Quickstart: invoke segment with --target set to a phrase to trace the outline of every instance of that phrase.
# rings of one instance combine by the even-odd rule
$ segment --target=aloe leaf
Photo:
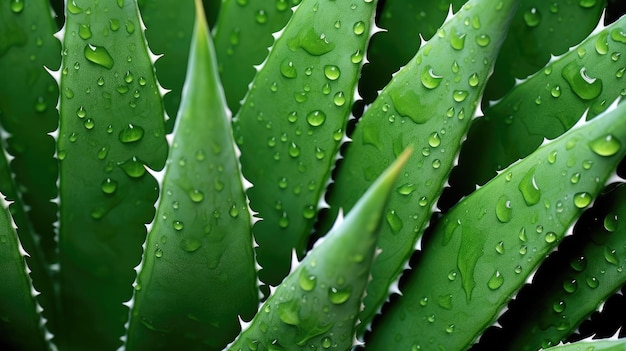
[[[560,345],[552,347],[546,349],[546,351],[586,351],[590,350],[597,351],[621,351],[626,350],[626,339],[622,339],[608,340],[598,339],[600,340],[583,341],[567,344]]]
[[[353,344],[358,313],[374,256],[379,227],[384,207],[402,168],[409,158],[411,150],[407,149],[378,179],[363,196],[344,220],[338,223],[326,236],[321,243],[317,244],[276,289],[260,309],[250,325],[229,348],[229,350],[296,350],[327,349],[348,350]]]
[[[167,154],[162,103],[143,35],[135,1],[97,2],[76,0],[67,2],[66,20],[61,77],[60,124],[57,155],[60,161],[60,226],[59,230],[61,301],[65,316],[66,334],[60,336],[59,346],[74,349],[113,349],[120,346],[128,309],[121,304],[131,298],[136,266],[141,260],[141,247],[146,235],[145,224],[151,221],[155,213],[154,204],[158,196],[158,184],[146,170],[163,168]]]
[[[511,90],[502,100],[485,110],[485,116],[474,121],[470,129],[459,158],[459,165],[452,173],[450,182],[453,186],[462,187],[465,195],[475,188],[474,184],[483,184],[503,168],[520,158],[527,156],[541,144],[544,138],[553,139],[572,127],[586,109],[590,108],[589,117],[596,115],[605,109],[612,100],[625,93],[623,76],[626,69],[625,60],[622,54],[626,49],[626,18],[622,18],[589,38],[566,54],[554,60],[543,69]]]
[[[7,134],[3,135],[3,143],[7,151],[13,158],[10,165],[23,203],[29,208],[27,220],[31,222],[33,229],[29,235],[37,236],[29,240],[23,237],[22,241],[29,253],[40,249],[43,253],[42,261],[50,264],[58,262],[56,251],[55,233],[53,224],[57,219],[57,207],[52,201],[57,195],[56,185],[58,169],[57,162],[54,158],[55,146],[54,138],[47,134],[57,129],[58,123],[58,113],[56,108],[59,90],[57,84],[44,68],[57,69],[60,63],[59,57],[60,43],[52,36],[56,29],[51,15],[49,4],[43,0],[5,2],[0,9],[0,70],[3,82],[0,86],[0,123]],[[42,249],[29,246],[29,241],[37,241]]]
[[[598,23],[606,5],[606,0],[594,1],[580,1],[558,0],[554,1],[534,0],[522,0],[519,10],[512,22],[509,32],[498,57],[494,71],[485,91],[484,100],[498,100],[511,88],[515,85],[515,79],[525,78],[534,73],[545,66],[553,55],[560,55],[568,51],[570,47],[577,44],[591,33]]]
[[[542,265],[534,276],[532,284],[521,291],[505,316],[501,317],[502,333],[497,345],[508,350],[535,350],[557,344],[564,339],[605,300],[621,288],[626,282],[626,275],[623,271],[626,254],[625,242],[626,226],[623,219],[626,215],[626,186],[622,183],[597,199],[593,208],[586,211],[574,228],[574,235],[566,238],[555,253]]]
[[[388,0],[384,4],[377,23],[384,31],[376,33],[372,38],[367,54],[369,63],[363,66],[362,78],[359,82],[359,92],[366,103],[373,102],[377,95],[377,91],[383,88],[391,79],[392,74],[397,71],[413,57],[421,44],[421,38],[430,39],[445,20],[451,6],[456,11],[467,1],[463,0],[448,1],[444,0],[436,1],[420,1]]]
[[[175,119],[180,103],[182,89],[184,81],[193,26],[194,12],[193,1],[148,0],[140,2],[140,10],[142,19],[146,27],[145,35],[148,41],[151,51],[158,55],[163,55],[155,64],[156,73],[160,84],[166,89],[170,90],[163,98],[165,110],[170,118],[167,129],[169,133],[173,127]]]
[[[0,336],[1,334],[0,347],[4,350],[49,350],[39,313],[41,308],[37,304],[33,294],[34,290],[32,286],[25,260],[23,255],[24,251],[21,247],[16,231],[16,227],[12,219],[9,209],[9,204],[0,193],[0,269],[3,281],[0,285]]]
[[[259,65],[266,58],[268,49],[273,43],[272,34],[283,28],[291,17],[292,13],[290,7],[300,4],[300,0],[283,0],[269,1],[247,0],[226,0],[221,6],[215,30],[214,40],[219,64],[220,76],[225,92],[228,105],[233,114],[237,113],[242,101],[255,74],[254,65]]]
[[[155,222],[149,234],[141,270],[137,282],[126,350],[220,350],[235,338],[240,329],[238,315],[251,319],[257,309],[258,293],[254,262],[250,217],[240,175],[224,97],[220,87],[214,51],[202,8],[197,13],[185,89],[169,158],[172,162],[168,164]]]
[[[612,110],[548,143],[526,158],[506,169],[484,186],[467,197],[449,211],[438,224],[424,249],[420,262],[412,272],[402,290],[403,296],[396,301],[382,318],[368,343],[368,350],[388,349],[393,344],[395,349],[417,347],[428,348],[465,349],[496,319],[499,311],[522,285],[535,268],[563,237],[568,228],[584,209],[591,203],[626,152],[622,145],[626,139],[626,104],[621,104]],[[576,182],[562,181],[576,176]],[[399,328],[410,324],[412,328]]]
[[[262,268],[260,278],[264,282],[275,286],[288,274],[292,249],[301,257],[305,250],[320,198],[324,189],[348,120],[352,100],[376,5],[375,0],[356,3],[340,2],[320,2],[309,0],[301,3],[273,47],[263,66],[257,74],[235,121],[235,136],[242,153],[241,159],[243,175],[254,185],[248,192],[252,208],[262,220],[254,225],[253,230],[258,247],[257,259]]]
[[[509,21],[516,9],[517,1],[507,1],[498,6],[488,2],[470,1],[446,23],[430,41],[422,46],[415,57],[398,73],[361,118],[353,135],[329,198],[332,217],[340,208],[349,209],[394,156],[409,143],[418,151],[413,155],[404,175],[400,178],[386,213],[379,244],[382,249],[380,259],[374,265],[361,318],[367,324],[388,295],[389,288],[401,272],[432,213],[432,209],[442,189],[477,105],[499,47],[504,38]]]

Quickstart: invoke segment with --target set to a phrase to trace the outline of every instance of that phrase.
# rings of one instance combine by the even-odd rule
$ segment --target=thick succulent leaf
[[[363,66],[362,78],[359,82],[359,92],[365,102],[370,103],[376,98],[378,90],[382,89],[391,79],[392,74],[397,71],[413,57],[422,43],[421,38],[430,39],[445,20],[451,6],[456,12],[467,0],[410,1],[400,0],[388,0],[384,4],[376,24],[385,30],[375,34],[372,38],[367,54],[369,63]]]
[[[3,145],[13,158],[10,165],[25,205],[29,207],[28,218],[34,230],[29,235],[35,234],[45,256],[39,258],[48,263],[57,263],[55,235],[53,223],[57,220],[57,207],[51,200],[57,196],[56,184],[58,169],[57,162],[54,158],[55,146],[54,138],[47,134],[57,129],[58,123],[58,113],[56,108],[59,90],[57,84],[44,68],[57,69],[60,63],[60,42],[52,36],[56,30],[47,1],[43,0],[31,1],[7,1],[0,8],[0,70],[3,82],[0,86],[0,123],[7,134],[3,135]],[[21,238],[28,252],[34,252],[34,248],[28,246],[28,239]]]
[[[406,150],[372,186],[343,221],[337,224],[320,243],[319,242],[277,288],[260,309],[250,325],[229,348],[229,350],[319,350],[326,349],[347,350],[352,346],[355,334],[355,328],[364,290],[368,280],[370,267],[374,258],[379,227],[382,217],[383,210],[397,178],[410,155],[411,150]]]
[[[283,28],[291,17],[290,7],[298,5],[301,0],[278,0],[274,1],[244,0],[226,0],[221,6],[215,30],[214,40],[218,59],[221,79],[225,92],[228,105],[234,115],[239,110],[241,103],[256,72],[253,65],[259,65],[266,58],[269,48],[273,42],[272,34]]]
[[[626,274],[623,270],[626,259],[626,222],[626,187],[623,183],[597,199],[593,207],[585,212],[574,229],[574,235],[566,238],[555,253],[540,267],[533,280],[533,284],[522,290],[505,315],[501,318],[502,334],[498,339],[498,346],[508,350],[535,350],[557,344],[566,337],[606,299],[621,288],[626,282]]]
[[[39,314],[40,308],[37,304],[33,295],[34,290],[32,286],[25,260],[22,254],[23,250],[20,245],[15,226],[8,209],[9,205],[2,194],[0,194],[0,272],[2,272],[2,284],[0,284],[0,336],[0,348],[4,350],[13,350],[36,351],[49,349],[46,341]]]
[[[626,16],[586,40],[566,54],[554,60],[542,70],[518,85],[501,100],[497,103],[485,110],[485,116],[474,121],[460,155],[459,165],[452,173],[450,183],[467,194],[475,188],[475,184],[483,184],[495,175],[497,171],[517,160],[528,155],[540,145],[545,138],[553,139],[573,126],[586,109],[590,109],[589,115],[594,116],[606,108],[611,101],[625,93],[623,76],[626,69],[626,59],[623,54],[626,49]]]
[[[350,209],[359,197],[405,145],[410,144],[420,151],[414,154],[390,201],[379,243],[383,251],[372,269],[373,278],[369,285],[364,310],[360,316],[363,321],[369,322],[387,297],[390,285],[396,280],[414,249],[416,242],[421,235],[452,166],[477,105],[510,20],[517,6],[517,0],[494,3],[480,1],[470,1],[452,18],[446,22],[434,37],[419,50],[417,55],[398,73],[361,118],[353,135],[329,198],[333,217],[339,208]]]
[[[260,278],[264,282],[275,286],[288,274],[292,250],[296,249],[298,256],[303,256],[322,192],[325,188],[349,116],[352,100],[376,5],[376,1],[350,2],[320,2],[308,0],[301,3],[281,35],[276,41],[267,59],[257,75],[235,121],[235,135],[242,152],[241,159],[243,174],[254,186],[248,191],[252,208],[262,219],[252,228],[258,245],[257,259],[262,268]]]
[[[546,349],[546,351],[621,351],[626,350],[626,339],[606,340],[598,339],[600,340],[583,341],[551,347]]]
[[[121,302],[131,299],[136,264],[141,260],[141,247],[146,235],[145,223],[150,222],[154,215],[154,204],[158,196],[158,182],[147,172],[146,167],[156,170],[163,167],[167,155],[162,104],[142,31],[135,1],[97,2],[76,0],[68,2],[61,76],[60,126],[58,144],[58,157],[60,161],[60,230],[61,296],[67,334],[61,336],[60,346],[75,349],[113,349],[120,345],[128,310]]]
[[[163,98],[165,110],[170,118],[168,125],[168,133],[172,129],[179,106],[187,65],[194,20],[194,6],[191,0],[172,1],[168,0],[147,0],[139,2],[142,19],[146,27],[145,34],[152,53],[159,55],[163,55],[155,64],[156,73],[160,84],[166,89],[170,90]]]
[[[392,344],[394,349],[417,347],[461,350],[468,347],[496,318],[500,310],[544,258],[560,241],[568,228],[584,208],[590,204],[626,152],[626,104],[621,104],[611,111],[545,145],[536,152],[505,170],[491,181],[464,199],[447,213],[438,224],[425,247],[421,258],[402,289],[403,294],[382,317],[367,344],[369,350],[387,350]],[[575,182],[563,181],[571,177],[577,178]]]
[[[515,79],[525,78],[536,72],[547,64],[550,59],[551,55],[561,55],[589,35],[598,23],[606,5],[606,0],[581,1],[561,0],[552,1],[536,0],[522,0],[520,8],[512,22],[506,39],[499,54],[494,73],[487,86],[485,93],[484,100],[498,100],[515,85]]]
[[[149,234],[141,270],[137,282],[126,350],[220,350],[235,338],[240,329],[238,315],[251,320],[258,306],[258,292],[254,263],[250,216],[242,184],[224,96],[220,88],[215,55],[203,11],[198,11],[186,83],[180,112],[176,124],[175,133],[155,222]]]

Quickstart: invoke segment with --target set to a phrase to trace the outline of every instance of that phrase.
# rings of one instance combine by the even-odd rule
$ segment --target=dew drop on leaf
[[[333,304],[337,305],[345,303],[350,297],[352,291],[350,290],[353,290],[349,287],[342,288],[330,287],[328,291],[328,295],[329,301]]]
[[[324,74],[326,78],[333,81],[338,79],[339,78],[341,73],[339,68],[337,66],[333,65],[326,65],[324,68]]]
[[[118,185],[117,181],[111,179],[111,178],[107,178],[102,182],[101,187],[101,189],[103,193],[108,194],[114,194],[117,189],[117,185]]]
[[[362,35],[364,33],[365,29],[365,23],[362,21],[357,21],[353,26],[353,30],[354,34],[358,35]]]
[[[83,52],[86,59],[91,62],[101,66],[108,69],[112,68],[114,64],[114,60],[106,49],[102,46],[86,45]]]
[[[511,203],[509,199],[506,195],[502,195],[498,200],[496,204],[496,211],[495,209],[497,219],[502,223],[508,223],[512,218],[512,212]]]
[[[486,34],[482,34],[475,37],[477,38],[475,39],[477,44],[482,47],[486,47],[490,42],[490,37]]]
[[[297,72],[295,67],[293,61],[287,58],[284,58],[280,65],[280,71],[283,77],[290,79],[296,78],[297,76]]]
[[[504,282],[504,278],[499,271],[496,270],[494,274],[492,275],[487,284],[489,289],[494,290],[496,290],[502,286]]]
[[[524,20],[524,21],[528,27],[535,27],[539,25],[541,21],[541,15],[537,8],[533,7],[532,8],[524,12],[523,16]]]
[[[527,205],[530,206],[534,205],[538,203],[541,197],[541,191],[536,183],[535,176],[535,168],[533,167],[527,172],[519,183],[518,187]]]
[[[453,49],[457,50],[461,50],[465,47],[464,46],[466,35],[465,33],[459,33],[455,31],[451,32],[450,42]]]
[[[616,213],[612,212],[605,216],[603,223],[606,230],[610,232],[614,232],[617,228],[618,220],[618,216]]]
[[[119,134],[119,140],[123,143],[130,143],[135,142],[141,140],[144,134],[144,130],[142,127],[131,124],[129,124],[121,130]]]
[[[403,225],[402,221],[398,215],[397,214],[395,210],[389,210],[386,215],[386,218],[387,222],[394,233],[397,233],[402,229]]]
[[[584,100],[591,100],[599,96],[602,90],[603,85],[601,79],[592,78],[587,75],[585,67],[580,67],[576,61],[572,61],[564,67],[561,73],[563,77],[577,96]]]
[[[180,246],[184,251],[189,252],[193,252],[199,249],[202,245],[201,241],[195,238],[183,238],[180,242]]]
[[[440,84],[444,76],[440,76],[434,73],[433,68],[429,65],[427,65],[422,69],[421,78],[422,85],[428,89],[433,89],[437,88]]]
[[[325,122],[326,118],[326,114],[322,111],[318,110],[315,110],[306,115],[306,119],[310,126],[316,127],[320,126]]]
[[[614,155],[619,151],[621,147],[621,143],[616,137],[611,134],[607,134],[607,135],[599,137],[595,139],[588,144],[591,149],[597,154],[601,156],[610,156]]]
[[[575,194],[573,198],[574,204],[577,208],[581,209],[587,207],[591,202],[592,198],[590,194],[586,192],[580,192]]]
[[[300,271],[299,278],[299,285],[302,290],[307,291],[311,291],[315,288],[317,280],[316,276],[310,274],[306,268],[307,267],[302,267],[304,268]]]

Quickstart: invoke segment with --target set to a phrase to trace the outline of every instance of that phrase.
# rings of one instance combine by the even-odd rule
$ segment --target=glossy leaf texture
[[[162,55],[154,65],[159,82],[163,87],[169,91],[163,98],[165,110],[170,119],[167,125],[167,133],[171,132],[180,103],[181,96],[187,65],[195,12],[192,0],[171,1],[167,0],[148,0],[139,2],[141,17],[146,27],[145,35],[152,52],[157,55]]]
[[[135,1],[96,2],[75,0],[67,3],[61,79],[60,121],[57,156],[60,161],[60,222],[59,233],[61,301],[66,331],[58,335],[57,343],[61,349],[112,349],[120,346],[129,309],[121,304],[130,299],[135,273],[133,269],[141,260],[141,247],[146,235],[145,224],[151,221],[155,213],[154,204],[158,196],[158,184],[147,169],[158,170],[164,166],[168,150],[164,130],[164,114]]]
[[[9,210],[9,204],[0,193],[0,270],[3,276],[3,282],[0,286],[0,333],[3,337],[0,341],[0,347],[5,350],[22,350],[27,351],[34,350],[49,350],[48,344],[45,338],[40,312],[41,308],[37,303],[33,294],[34,290],[28,272],[29,272],[17,234],[16,229]]]
[[[422,1],[386,0],[377,21],[377,25],[385,30],[374,34],[367,52],[368,63],[364,65],[362,72],[362,78],[359,82],[359,92],[365,103],[372,103],[377,96],[377,92],[390,82],[393,73],[397,71],[403,66],[414,56],[421,44],[421,38],[429,40],[442,25],[451,8],[456,12],[467,0],[453,0]]]
[[[511,166],[452,208],[435,227],[432,235],[424,247],[423,254],[401,289],[403,294],[381,318],[367,343],[368,350],[387,350],[391,344],[396,348],[421,347],[425,348],[466,349],[496,319],[500,310],[545,257],[560,241],[583,209],[589,206],[626,152],[626,147],[622,146],[626,137],[626,105],[622,104],[612,110],[544,145],[533,154]],[[575,183],[563,180],[577,175],[581,176]],[[408,324],[413,327],[409,328],[400,327]]]
[[[549,63],[545,68],[519,84],[502,99],[484,111],[484,116],[475,120],[470,129],[459,158],[459,165],[453,171],[450,178],[450,184],[459,190],[458,198],[469,193],[475,188],[475,184],[484,184],[500,170],[520,158],[527,156],[541,144],[544,138],[553,139],[572,127],[585,110],[589,109],[588,117],[593,117],[608,107],[611,101],[624,94],[624,73],[626,69],[626,61],[622,54],[626,47],[626,17],[621,19],[588,38],[578,46]],[[478,153],[482,157],[474,157]]]
[[[299,4],[301,0],[277,0],[273,1],[253,0],[227,0],[221,6],[214,33],[214,40],[218,59],[220,75],[225,92],[228,105],[233,114],[237,113],[256,72],[254,65],[260,65],[267,56],[269,48],[274,40],[272,35],[285,27],[294,12],[289,9]]]
[[[57,205],[52,201],[57,195],[58,164],[54,157],[55,149],[55,141],[48,133],[55,131],[58,126],[58,113],[56,109],[59,89],[55,81],[44,68],[58,69],[60,62],[59,56],[60,48],[59,41],[52,36],[56,29],[51,15],[49,4],[43,0],[35,0],[26,2],[4,2],[0,8],[0,69],[3,84],[0,84],[0,124],[6,133],[2,136],[4,149],[13,157],[9,166],[14,177],[21,201],[28,209],[27,217],[17,220],[30,221],[32,228],[28,234],[31,238],[21,237],[27,251],[33,253],[40,250],[44,254],[37,257],[44,265],[58,263],[54,223],[57,219]],[[37,264],[32,266],[36,286],[40,275],[47,275],[42,265]]]
[[[586,351],[590,350],[597,351],[621,351],[626,350],[626,339],[616,339],[614,340],[601,340],[583,341],[551,347],[546,349],[546,351]]]
[[[383,210],[396,180],[409,157],[412,150],[405,151],[373,185],[348,215],[337,223],[320,243],[318,243],[284,280],[262,306],[250,325],[228,349],[233,351],[248,350],[296,350],[327,349],[348,350],[353,344],[358,313],[369,274],[369,270],[374,259],[379,226],[382,219]]]
[[[389,288],[397,278],[408,260],[432,213],[432,209],[446,181],[481,95],[510,20],[517,6],[517,1],[506,1],[497,6],[489,2],[470,1],[445,24],[430,41],[422,46],[415,57],[398,73],[361,118],[349,144],[328,200],[332,219],[340,208],[349,210],[365,190],[399,152],[407,145],[412,145],[417,150],[399,181],[386,211],[379,244],[382,250],[380,258],[374,265],[361,319],[369,323],[388,295]]]
[[[242,152],[241,160],[243,175],[254,185],[248,192],[252,210],[258,212],[259,221],[253,227],[257,247],[257,261],[263,268],[259,274],[262,281],[275,286],[289,273],[291,253],[295,249],[299,257],[303,256],[322,193],[325,189],[350,112],[350,108],[376,5],[376,1],[346,2],[320,2],[307,0],[302,2],[273,46],[267,59],[258,73],[234,122],[236,140]]]
[[[497,345],[508,350],[535,350],[555,345],[572,334],[582,321],[598,308],[600,304],[617,291],[626,283],[626,275],[623,270],[626,262],[626,250],[624,246],[626,231],[624,220],[626,216],[626,188],[623,183],[609,185],[608,190],[595,201],[594,206],[583,213],[573,230],[573,235],[565,238],[558,248],[542,265],[534,276],[532,285],[524,287],[509,306],[509,310],[499,319],[502,329],[490,336],[481,338],[481,345],[487,347]],[[575,173],[569,181],[577,181],[578,177]]]
[[[198,9],[183,98],[174,133],[174,137],[155,222],[149,234],[140,272],[135,287],[135,295],[126,347],[127,350],[169,350],[181,348],[187,350],[221,350],[236,337],[240,329],[238,315],[250,320],[258,308],[258,290],[254,263],[250,215],[242,185],[224,96],[220,88],[215,54],[203,11]]]
[[[0,149],[9,151],[10,167],[2,153],[0,163],[0,191],[11,200],[11,213],[18,227],[17,231],[24,249],[30,254],[26,257],[35,289],[42,293],[36,298],[44,309],[43,315],[47,320],[47,327],[54,332],[57,321],[57,304],[55,300],[55,289],[52,282],[52,264],[58,263],[54,226],[58,208],[51,200],[57,196],[56,184],[58,169],[57,162],[54,158],[55,141],[48,133],[54,131],[58,124],[58,113],[55,108],[59,90],[55,81],[43,67],[58,68],[60,61],[57,57],[60,50],[59,42],[53,37],[54,25],[48,4],[44,1],[34,1],[16,5],[7,3],[0,7],[0,69],[4,82],[12,82],[0,85],[0,121],[3,144]]]
[[[606,0],[582,1],[558,0],[554,1],[532,0],[525,0],[520,3],[520,8],[512,22],[509,32],[500,52],[494,72],[488,84],[485,92],[484,101],[497,100],[503,97],[515,84],[515,79],[523,79],[543,68],[549,61],[551,57],[566,53],[570,47],[576,45],[590,34],[598,24],[600,20],[606,5]]]

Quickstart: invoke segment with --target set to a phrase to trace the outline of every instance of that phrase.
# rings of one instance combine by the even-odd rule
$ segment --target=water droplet
[[[289,223],[289,221],[288,216],[286,212],[282,212],[282,214],[278,222],[280,227],[283,228],[283,229],[288,227]]]
[[[570,263],[570,267],[573,269],[578,272],[582,272],[587,266],[587,260],[584,256],[580,256],[574,260]]]
[[[454,101],[459,102],[459,103],[464,101],[467,97],[468,96],[468,92],[464,90],[455,90],[453,93],[453,97]]]
[[[586,282],[589,287],[593,289],[597,288],[599,286],[599,282],[597,278],[595,277],[586,277]]]
[[[443,79],[443,76],[440,76],[434,73],[433,69],[430,65],[426,65],[422,70],[421,77],[421,81],[424,87],[428,89],[434,89],[438,87]]]
[[[350,297],[352,291],[350,290],[353,290],[349,287],[342,288],[330,287],[328,291],[328,295],[329,301],[333,304],[337,305],[345,303]]]
[[[570,182],[573,184],[577,184],[579,182],[581,175],[579,172],[577,172],[573,174],[572,175],[570,178]]]
[[[502,286],[504,282],[504,278],[499,271],[496,270],[494,274],[492,275],[487,284],[489,289],[494,290],[496,290]]]
[[[325,34],[316,32],[313,28],[309,28],[307,32],[301,33],[303,32],[298,33],[298,36],[292,38],[288,41],[288,45],[293,51],[299,46],[303,49],[308,53],[315,56],[319,56],[327,53],[331,51],[335,48],[335,44],[330,42]]]
[[[288,151],[289,155],[294,158],[298,157],[300,154],[300,148],[293,142],[291,143],[290,143]]]
[[[553,308],[554,312],[558,313],[562,313],[565,309],[565,305],[566,305],[564,301],[558,301],[554,303],[553,304]]]
[[[434,132],[430,134],[428,138],[428,143],[430,146],[434,148],[439,146],[441,144],[441,140],[439,134],[436,132]]]
[[[446,309],[447,310],[451,310],[453,306],[452,303],[452,297],[454,297],[450,294],[446,294],[438,297],[438,305],[442,308]]]
[[[478,86],[479,82],[479,78],[477,73],[473,73],[468,79],[468,83],[471,87],[475,87]]]
[[[262,9],[261,9],[256,12],[255,17],[256,22],[260,24],[264,24],[267,22],[268,18],[266,11]]]
[[[229,215],[233,218],[234,218],[238,217],[239,213],[239,211],[236,205],[234,203],[229,210]]]
[[[497,219],[502,223],[506,223],[510,221],[512,217],[512,212],[511,203],[509,199],[506,195],[502,195],[498,200],[496,204],[496,211],[495,209]]]
[[[112,178],[107,178],[102,182],[101,186],[101,190],[106,194],[114,194],[117,189],[117,185],[118,185],[117,181],[110,179]]]
[[[319,110],[315,110],[311,112],[306,116],[307,123],[308,122],[310,126],[316,127],[320,126],[325,122],[326,118],[326,117],[325,113]]]
[[[310,274],[306,268],[307,267],[302,267],[304,268],[300,271],[299,278],[299,285],[302,290],[307,291],[311,291],[315,288],[317,280],[316,276]]]
[[[611,249],[607,247],[605,247],[604,254],[605,261],[616,266],[620,265],[619,264],[619,260],[615,249]]]
[[[490,42],[490,37],[486,34],[482,34],[475,37],[477,38],[475,39],[477,44],[482,47],[486,47]]]
[[[573,198],[574,204],[577,208],[581,209],[586,207],[590,204],[592,199],[591,194],[590,194],[586,192],[579,192],[581,193],[576,193]]]
[[[528,27],[534,27],[538,26],[541,20],[541,15],[537,8],[534,7],[524,12],[523,17],[525,22]]]
[[[179,220],[176,220],[172,222],[172,224],[173,228],[177,231],[184,229],[184,224],[183,222]]]
[[[91,45],[86,45],[84,48],[84,55],[87,60],[91,62],[99,65],[108,69],[112,68],[114,64],[114,60],[109,53],[104,47]]]
[[[155,255],[157,258],[161,258],[163,256],[163,252],[162,249],[158,248],[155,251]]]
[[[518,187],[527,205],[530,206],[534,205],[538,203],[541,197],[541,191],[536,183],[535,174],[535,166],[527,172],[519,183]]]
[[[578,284],[576,279],[568,279],[570,280],[565,280],[563,283],[563,289],[568,293],[573,293],[577,290]]]
[[[135,142],[141,140],[144,134],[144,130],[142,127],[131,124],[129,124],[121,130],[119,134],[119,140],[123,143],[130,143]]]
[[[592,78],[587,75],[585,67],[580,67],[576,61],[572,61],[564,67],[561,73],[563,78],[565,79],[577,96],[584,100],[590,100],[599,96],[602,90],[603,85],[601,79]]]
[[[610,34],[611,38],[612,39],[617,42],[624,43],[626,43],[626,34],[623,30],[619,28],[616,28],[612,30]]]
[[[363,58],[363,55],[360,49],[357,49],[351,56],[351,62],[355,64],[357,64],[361,62]]]
[[[24,1],[26,0],[11,0],[10,7],[12,12],[17,14],[22,12],[24,8]]]
[[[435,170],[436,169],[440,168],[441,164],[441,161],[439,159],[435,159],[434,161],[433,159],[432,166]]]
[[[608,31],[603,31],[599,33],[595,43],[595,48],[597,53],[601,55],[604,55],[608,53],[609,49],[609,45],[607,40],[609,33]]]
[[[202,245],[201,241],[195,238],[183,238],[180,242],[180,246],[184,251],[189,252],[193,252],[199,249]]]
[[[505,242],[501,241],[496,245],[496,247],[495,249],[498,254],[504,254],[505,251],[504,247],[504,243]]]
[[[322,149],[318,147],[316,147],[315,150],[315,155],[316,159],[320,160],[324,159],[325,155],[325,151]]]
[[[340,76],[340,70],[337,66],[333,65],[326,65],[324,68],[324,74],[328,79],[333,81],[338,79]]]
[[[447,277],[449,281],[453,281],[455,280],[457,276],[457,272],[455,271],[451,271],[448,275]]]
[[[557,233],[551,232],[547,232],[544,238],[544,239],[546,242],[547,243],[554,243],[557,239],[558,238],[556,234]]]
[[[330,338],[329,337],[325,337],[321,339],[321,344],[324,349],[327,349],[331,347],[332,346],[332,342]]]
[[[339,91],[341,92],[337,92],[334,96],[333,101],[336,106],[340,107],[344,105],[346,101],[346,99],[343,92]]]
[[[297,76],[297,72],[293,62],[287,58],[284,58],[280,65],[280,71],[283,76],[284,77],[290,79],[296,78]]]
[[[610,213],[605,216],[604,221],[604,226],[606,230],[610,232],[614,232],[617,228],[618,220],[618,214],[613,212]]]
[[[587,170],[591,169],[591,168],[593,165],[593,161],[589,160],[584,160],[582,164],[583,168],[583,169]]]
[[[365,23],[362,21],[357,21],[353,26],[353,30],[354,34],[358,35],[362,35],[364,33],[366,26],[365,28]]]
[[[427,205],[428,205],[428,198],[424,196],[423,196],[419,198],[418,204],[419,206],[424,207]]]
[[[79,27],[79,37],[83,38],[82,39],[86,40],[92,37],[92,33],[89,25],[87,24],[81,24]]]
[[[118,164],[130,178],[138,178],[144,175],[146,171],[143,163],[133,156],[131,159],[122,162]]]
[[[397,233],[402,229],[403,225],[402,221],[398,215],[397,214],[395,210],[389,210],[386,215],[386,218],[387,222],[394,233]]]
[[[95,127],[95,123],[92,118],[87,118],[84,122],[83,124],[86,129],[89,130],[93,129]]]
[[[130,34],[134,33],[135,27],[134,23],[132,22],[133,21],[127,20],[125,24],[125,27],[128,34]]]
[[[192,201],[196,203],[202,202],[204,198],[204,193],[201,191],[197,189],[195,189],[189,192],[189,196],[191,200]]]
[[[579,0],[579,5],[584,8],[590,8],[595,6],[597,2],[597,0]]]
[[[459,33],[455,31],[457,30],[453,30],[451,33],[450,40],[451,46],[456,50],[461,50],[464,48],[464,44],[466,36],[466,34],[464,33]]]
[[[449,324],[446,328],[446,330],[445,328],[446,333],[450,334],[454,332],[455,325],[453,324]]]
[[[397,188],[397,192],[402,195],[409,195],[413,193],[417,188],[417,187],[415,184],[411,183],[405,183]]]
[[[127,71],[124,77],[124,81],[129,84],[132,83],[134,78],[131,72],[129,71]]]
[[[601,156],[612,156],[616,154],[620,150],[621,146],[621,142],[617,138],[611,134],[606,134],[605,136],[599,137],[595,139],[588,144],[591,149],[597,154]]]

